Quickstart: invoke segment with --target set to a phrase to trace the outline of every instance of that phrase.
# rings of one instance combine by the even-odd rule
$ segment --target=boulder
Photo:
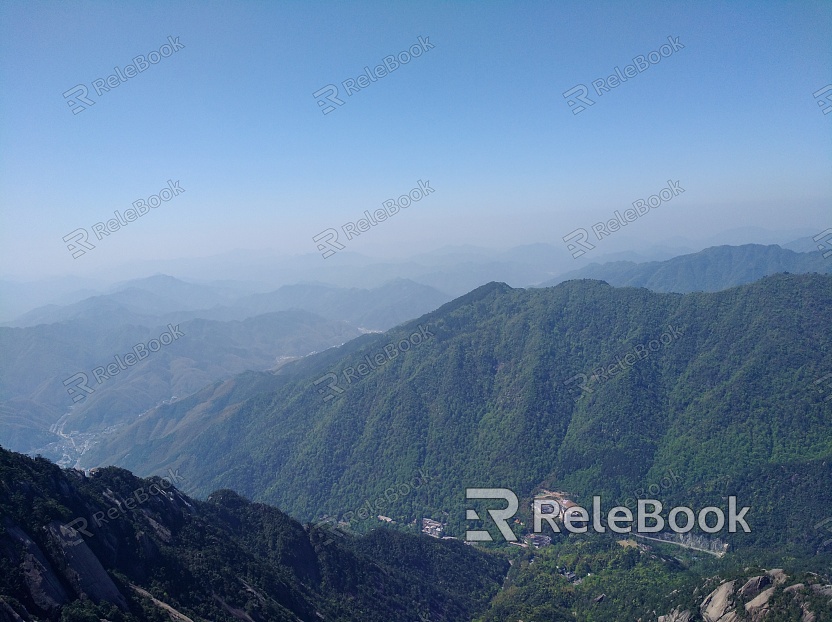
[[[692,614],[689,610],[682,611],[677,607],[668,614],[658,617],[658,622],[690,622],[692,619]]]
[[[770,587],[759,594],[753,599],[745,605],[745,610],[751,615],[751,619],[755,622],[764,618],[769,609],[768,604],[769,601],[776,588],[774,587]]]
[[[737,592],[738,596],[744,599],[748,599],[753,598],[772,583],[772,578],[768,575],[761,575],[749,579]]]
[[[705,599],[700,607],[700,612],[705,622],[720,622],[723,617],[733,605],[734,586],[735,582],[731,581],[722,584],[710,593]]]

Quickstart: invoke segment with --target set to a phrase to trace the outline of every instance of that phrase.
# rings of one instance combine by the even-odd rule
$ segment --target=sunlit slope
[[[752,284],[713,294],[657,294],[644,289],[614,288],[602,282],[576,281],[545,289],[521,290],[492,282],[419,319],[380,335],[369,335],[283,368],[277,375],[244,375],[146,415],[123,435],[95,449],[90,464],[115,462],[148,474],[175,464],[190,472],[197,491],[229,486],[253,497],[275,503],[300,518],[346,513],[424,470],[432,478],[430,485],[398,499],[386,513],[395,518],[411,520],[420,515],[444,518],[458,536],[464,528],[465,486],[506,486],[525,496],[542,483],[583,495],[600,494],[617,500],[662,478],[670,468],[678,475],[680,502],[701,495],[720,498],[728,481],[734,487],[753,471],[785,464],[812,475],[814,486],[831,482],[825,459],[832,457],[832,400],[823,401],[832,389],[821,379],[832,370],[832,277],[823,275],[776,275]],[[788,512],[789,505],[823,502],[818,494],[808,499],[765,499],[771,507]],[[801,517],[810,525],[825,516]]]

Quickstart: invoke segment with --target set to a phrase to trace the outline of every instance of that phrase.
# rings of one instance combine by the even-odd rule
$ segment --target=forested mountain
[[[221,320],[242,319],[264,313],[292,309],[304,309],[328,319],[349,322],[355,326],[371,330],[384,330],[435,309],[449,301],[451,297],[432,287],[420,284],[407,279],[396,279],[378,287],[370,289],[354,288],[339,288],[318,284],[306,284],[286,285],[273,292],[254,294],[241,298],[230,305],[197,311],[199,317]]]
[[[174,486],[184,479],[175,471],[166,479],[142,480],[119,468],[102,469],[87,477],[82,471],[62,470],[42,458],[34,459],[0,449],[0,620],[57,620],[75,622],[106,619],[115,622],[176,620],[182,622],[245,620],[249,622],[348,621],[466,621],[484,609],[503,579],[509,563],[459,543],[382,529],[363,539],[331,532],[313,525],[303,526],[275,508],[249,502],[231,491],[216,491],[205,503],[187,497]]]
[[[588,503],[594,493],[616,503],[673,473],[675,483],[660,494],[667,504],[724,506],[727,495],[740,495],[740,504],[752,506],[752,533],[724,534],[732,548],[764,548],[813,555],[824,536],[812,526],[826,518],[832,505],[832,408],[827,381],[832,368],[832,275],[778,275],[719,293],[662,294],[593,281],[571,281],[552,288],[521,290],[493,282],[382,335],[366,335],[344,345],[282,367],[276,374],[246,374],[150,412],[85,455],[87,466],[115,463],[149,475],[180,466],[201,495],[226,486],[254,499],[274,503],[299,519],[312,520],[326,514],[341,517],[423,470],[432,483],[394,502],[385,513],[399,521],[422,515],[446,522],[451,536],[464,533],[465,487],[508,487],[525,501],[541,486],[557,487]]]
[[[450,298],[433,288],[399,278],[375,289],[342,288],[309,284],[286,286],[271,293],[249,294],[245,284],[195,284],[163,275],[121,283],[111,292],[64,306],[52,305],[33,310],[9,326],[0,327],[0,349],[9,354],[0,360],[0,440],[14,450],[41,454],[70,465],[102,429],[128,421],[160,403],[191,394],[209,384],[249,370],[266,370],[290,360],[343,343],[370,330],[384,329],[432,310]],[[123,359],[138,344],[146,344],[172,327],[177,326],[182,338],[129,366],[122,363],[115,374],[91,372]],[[78,373],[84,373],[95,392],[79,395],[72,393],[78,380],[64,383]]]
[[[832,272],[832,260],[824,258],[821,252],[796,252],[773,245],[746,244],[741,246],[716,246],[691,254],[681,255],[668,260],[639,263],[628,261],[618,261],[601,264],[595,263],[561,275],[542,284],[542,286],[551,286],[568,280],[581,279],[600,279],[617,286],[645,287],[654,291],[685,293],[699,291],[713,292],[752,282],[766,276],[784,272],[800,274],[813,272],[824,273]]]

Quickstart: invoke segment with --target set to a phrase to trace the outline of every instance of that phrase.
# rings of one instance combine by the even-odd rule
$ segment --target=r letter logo
[[[519,504],[516,494],[507,488],[466,488],[466,499],[501,499],[508,502],[508,506],[502,510],[489,509],[488,512],[502,534],[506,541],[516,541],[517,537],[511,529],[507,521],[518,512]],[[467,530],[465,541],[492,541],[492,537],[487,530]],[[466,520],[480,520],[479,516],[475,510],[467,509]]]

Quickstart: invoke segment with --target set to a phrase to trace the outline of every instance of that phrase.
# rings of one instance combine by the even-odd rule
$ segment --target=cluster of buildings
[[[532,534],[525,536],[524,541],[527,545],[532,546],[539,549],[540,547],[551,545],[552,541],[552,538],[548,536],[537,534]]]
[[[437,538],[442,538],[442,534],[444,530],[444,524],[429,518],[422,518],[422,526],[421,531],[430,536]]]

